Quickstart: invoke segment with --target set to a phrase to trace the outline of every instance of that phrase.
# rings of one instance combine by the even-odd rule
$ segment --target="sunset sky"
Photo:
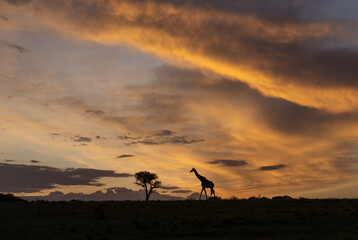
[[[132,174],[145,170],[157,173],[164,186],[159,192],[170,195],[184,197],[201,190],[200,182],[190,171],[194,166],[199,173],[214,182],[217,194],[222,197],[238,197],[288,195],[295,197],[358,197],[358,0],[94,0],[0,0],[0,192],[12,192],[18,195],[46,195],[53,191],[90,193],[115,187],[137,190]]]

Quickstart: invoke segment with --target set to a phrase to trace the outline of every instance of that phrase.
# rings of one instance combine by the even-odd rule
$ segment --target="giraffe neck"
[[[200,175],[198,173],[195,169],[194,172],[197,178],[201,181],[203,181],[203,177]]]

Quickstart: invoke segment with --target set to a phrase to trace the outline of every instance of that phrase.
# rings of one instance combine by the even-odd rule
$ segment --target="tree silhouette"
[[[158,177],[155,173],[151,173],[147,171],[141,171],[134,174],[136,180],[135,184],[136,184],[144,188],[146,195],[146,201],[148,201],[151,194],[155,188],[159,188],[161,186],[161,182],[156,180]]]

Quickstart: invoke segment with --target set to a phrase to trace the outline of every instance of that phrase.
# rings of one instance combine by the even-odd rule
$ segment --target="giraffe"
[[[197,170],[194,168],[189,172],[194,172],[197,178],[201,181],[202,188],[199,199],[200,201],[202,194],[203,190],[205,193],[206,199],[207,201],[207,197],[206,188],[210,188],[211,192],[210,198],[213,194],[215,198],[215,196],[214,185],[214,183],[213,182],[208,180],[204,177],[198,174]]]

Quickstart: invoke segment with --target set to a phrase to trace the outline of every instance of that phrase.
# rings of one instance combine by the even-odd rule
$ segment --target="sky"
[[[358,2],[354,0],[180,0],[0,0],[0,191],[25,196],[47,195],[52,192],[89,194],[110,189],[140,190],[134,183],[133,174],[139,171],[149,171],[157,174],[163,185],[157,192],[177,197],[185,197],[201,190],[200,182],[190,170],[195,167],[201,175],[214,182],[217,195],[226,198],[233,196],[239,197],[289,195],[295,197],[343,197],[358,198],[358,28]]]

